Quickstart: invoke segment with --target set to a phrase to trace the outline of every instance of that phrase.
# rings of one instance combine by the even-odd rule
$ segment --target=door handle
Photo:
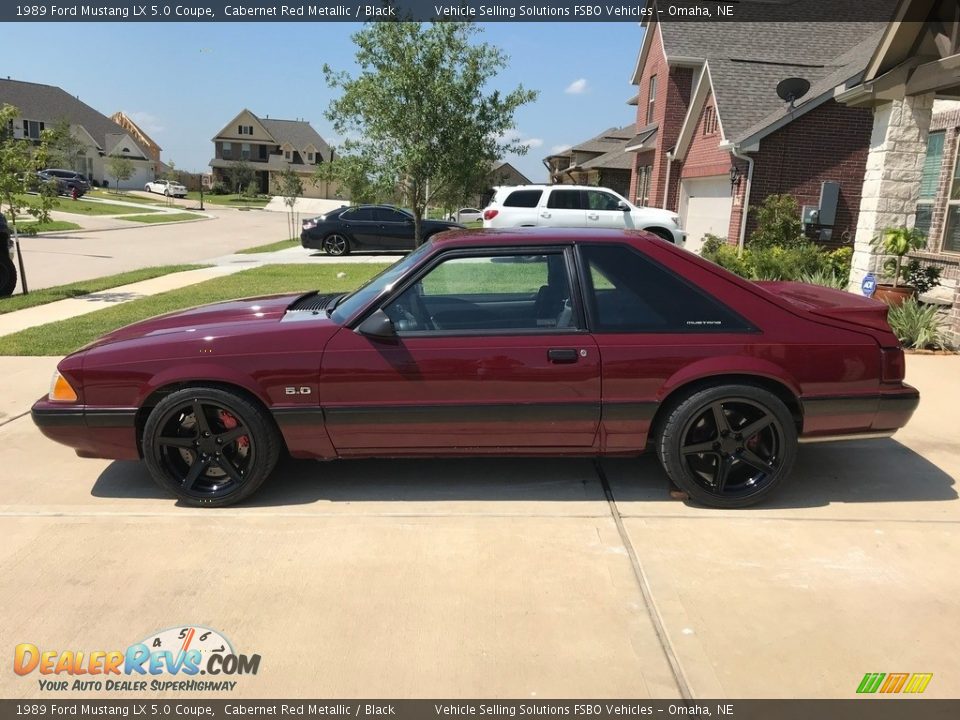
[[[551,213],[547,212],[542,212],[541,215],[541,217],[545,218],[549,218],[553,215]]]
[[[597,220],[599,219],[599,215],[597,213],[587,214],[587,218],[591,220]]]
[[[577,361],[578,354],[576,350],[571,348],[566,348],[562,349],[552,349],[548,350],[548,358],[550,362],[559,364],[568,363],[573,363]]]

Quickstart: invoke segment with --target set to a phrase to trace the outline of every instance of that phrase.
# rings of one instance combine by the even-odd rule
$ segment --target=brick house
[[[228,169],[241,160],[251,164],[259,193],[276,195],[278,174],[290,168],[301,177],[306,198],[340,198],[338,185],[332,182],[315,182],[314,177],[318,165],[331,160],[334,151],[307,121],[260,118],[245,108],[213,138],[215,153],[209,164],[212,168],[213,182],[228,183]]]
[[[862,75],[886,23],[879,22],[816,23],[816,32],[786,31],[782,23],[758,22],[745,23],[657,22],[644,22],[645,31],[632,78],[639,91],[629,102],[637,106],[635,133],[625,148],[633,154],[629,199],[639,203],[678,211],[688,235],[688,248],[696,251],[707,233],[741,244],[753,229],[754,217],[747,211],[772,194],[791,194],[802,206],[819,207],[823,182],[835,183],[838,194],[832,223],[808,225],[808,234],[828,245],[853,244],[873,123],[869,110],[835,102],[834,91]],[[809,90],[790,104],[777,95],[778,82],[797,77],[809,82]]]

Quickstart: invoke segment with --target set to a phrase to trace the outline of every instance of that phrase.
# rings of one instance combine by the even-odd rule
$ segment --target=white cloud
[[[544,141],[540,138],[528,138],[528,139],[521,141],[521,143],[532,149],[541,147]]]
[[[148,134],[159,133],[163,132],[165,129],[160,119],[148,112],[142,111],[135,111],[124,113]]]
[[[587,91],[588,83],[585,78],[581,78],[574,81],[568,85],[564,92],[568,94],[582,94]]]
[[[569,150],[572,146],[568,144],[561,144],[552,146],[551,151],[552,154],[558,154]]]

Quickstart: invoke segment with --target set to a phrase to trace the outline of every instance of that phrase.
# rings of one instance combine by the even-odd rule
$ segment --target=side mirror
[[[397,334],[393,322],[382,309],[378,309],[357,326],[356,331],[360,334],[377,338],[394,338]]]
[[[617,207],[620,211],[627,212],[631,210],[630,206],[625,202],[621,201],[619,201]]]

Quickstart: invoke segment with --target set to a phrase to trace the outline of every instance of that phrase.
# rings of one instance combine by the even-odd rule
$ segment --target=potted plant
[[[873,241],[872,245],[880,251],[883,255],[892,256],[890,262],[883,266],[888,276],[892,278],[892,284],[878,284],[874,296],[878,299],[886,302],[891,305],[898,306],[908,298],[916,295],[916,288],[903,282],[903,261],[905,256],[911,252],[924,248],[926,244],[926,236],[919,230],[903,226],[884,229]]]

